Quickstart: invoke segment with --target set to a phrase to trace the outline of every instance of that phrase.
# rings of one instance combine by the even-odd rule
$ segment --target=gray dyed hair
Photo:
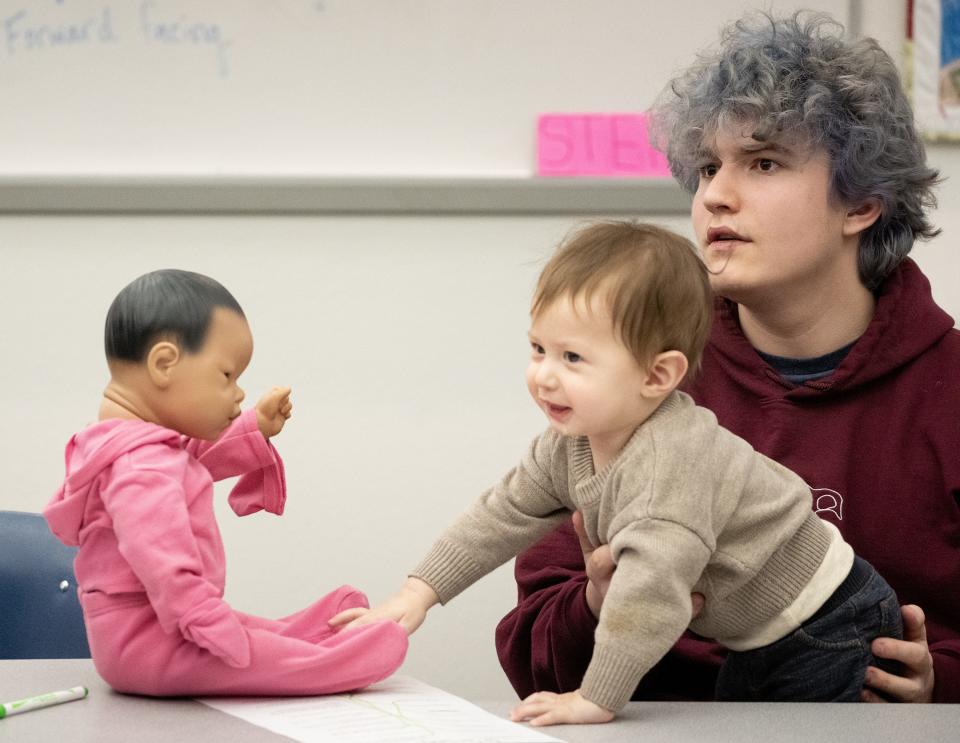
[[[674,176],[687,191],[695,192],[699,181],[698,167],[703,145],[720,129],[735,124],[754,128],[750,135],[759,142],[797,136],[811,148],[825,150],[831,160],[831,195],[838,203],[854,207],[875,198],[881,205],[881,217],[861,235],[858,259],[859,276],[864,285],[875,290],[908,254],[917,238],[929,238],[939,233],[928,220],[925,211],[937,204],[932,189],[938,181],[938,172],[926,166],[924,146],[917,133],[912,111],[893,61],[873,39],[844,39],[842,26],[824,14],[801,11],[787,18],[776,18],[765,13],[751,14],[723,29],[719,48],[709,50],[668,85],[651,111],[653,141],[667,156]]]

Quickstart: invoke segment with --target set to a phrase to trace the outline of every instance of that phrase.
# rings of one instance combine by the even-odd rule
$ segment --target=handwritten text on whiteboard
[[[140,0],[136,2],[105,3],[55,0],[51,2],[22,3],[19,7],[6,3],[0,4],[0,57],[28,59],[40,55],[60,55],[94,47],[120,49],[126,44],[134,43],[157,50],[207,50],[221,79],[229,77],[231,43],[220,21],[198,15],[206,10],[182,3],[172,3],[161,0]],[[323,3],[314,2],[316,12],[323,12]]]

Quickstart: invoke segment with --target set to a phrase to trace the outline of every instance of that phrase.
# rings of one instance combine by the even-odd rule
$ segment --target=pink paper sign
[[[545,114],[538,118],[537,152],[538,156],[538,176],[595,176],[612,177],[635,176],[659,178],[671,176],[666,157],[649,144],[646,116],[642,114]]]

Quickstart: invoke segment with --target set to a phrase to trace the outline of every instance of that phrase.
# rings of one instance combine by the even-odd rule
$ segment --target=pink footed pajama
[[[53,532],[67,545],[80,545],[75,568],[92,656],[99,674],[117,691],[157,696],[202,695],[314,695],[358,689],[391,675],[404,660],[407,636],[400,626],[386,621],[332,633],[326,620],[343,609],[367,605],[365,595],[345,585],[291,616],[272,620],[236,612],[223,599],[226,566],[223,546],[213,511],[213,481],[241,475],[228,500],[240,517],[262,510],[281,515],[285,500],[284,469],[279,455],[258,429],[255,409],[242,413],[214,443],[186,438],[171,430],[143,421],[111,419],[94,424],[72,437],[66,448],[66,480],[43,512]]]

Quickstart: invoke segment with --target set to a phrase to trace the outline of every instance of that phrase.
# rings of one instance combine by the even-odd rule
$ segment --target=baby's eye
[[[540,345],[534,342],[531,342],[531,347],[534,353],[542,356],[545,352],[544,348]]]
[[[574,352],[564,352],[564,358],[567,362],[571,363],[575,363],[581,360],[582,358],[580,355]]]

